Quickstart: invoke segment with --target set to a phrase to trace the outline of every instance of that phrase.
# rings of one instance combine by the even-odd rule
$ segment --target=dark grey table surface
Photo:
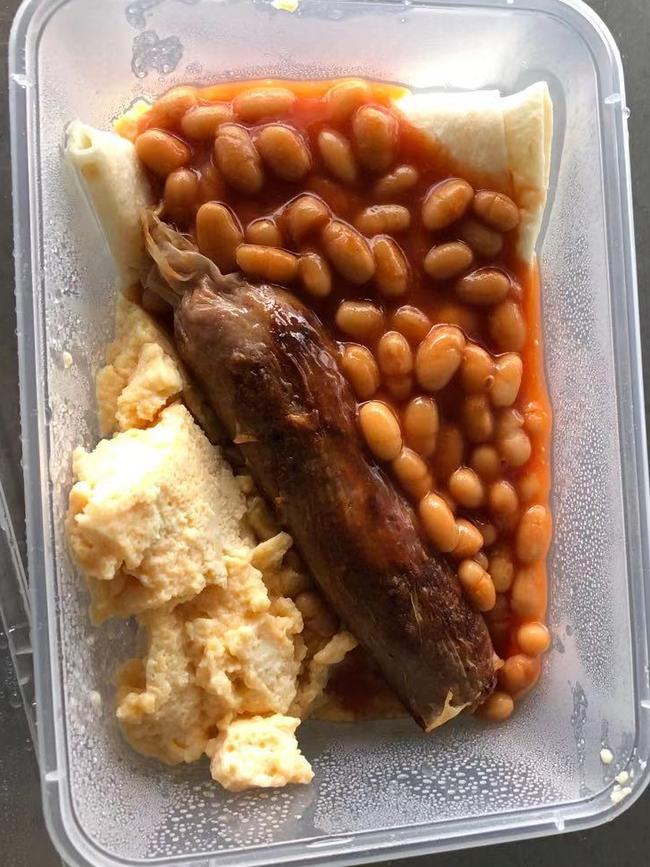
[[[49,841],[41,813],[37,765],[17,692],[5,639],[0,632],[0,850],[3,867],[53,867],[61,863]],[[647,143],[650,135],[650,0],[591,0],[590,5],[601,15],[619,44],[625,66],[632,164],[643,349],[650,334],[650,162]],[[461,864],[465,867],[480,867],[497,864],[509,867],[545,865],[589,867],[629,867],[650,862],[650,787],[636,803],[614,823],[586,832],[398,862],[405,867],[444,867]],[[20,458],[15,324],[13,309],[13,269],[8,115],[6,110],[0,113],[0,285],[4,302],[0,316],[0,458],[9,501],[16,503],[23,497]],[[0,69],[0,90],[6,95],[6,48],[12,19],[20,0],[0,0],[0,43],[4,55]],[[645,382],[650,383],[650,350],[644,357]],[[650,385],[646,397],[646,415],[648,416]]]

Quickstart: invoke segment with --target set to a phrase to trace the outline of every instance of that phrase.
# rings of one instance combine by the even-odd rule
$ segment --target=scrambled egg
[[[327,684],[331,667],[343,661],[346,655],[357,646],[357,641],[351,634],[345,631],[339,631],[329,641],[308,660],[303,669],[295,698],[290,708],[290,713],[302,719],[310,715],[314,710],[318,709],[319,702],[323,700],[325,688]]]
[[[128,662],[118,674],[118,719],[127,738],[137,750],[170,763],[194,761],[205,752],[208,741],[219,729],[226,730],[237,715],[286,713],[296,694],[296,681],[305,649],[299,636],[303,626],[301,615],[290,598],[270,599],[260,571],[251,565],[251,549],[242,549],[224,557],[227,578],[223,587],[208,587],[189,602],[174,607],[164,606],[139,617],[150,638],[145,658]]]
[[[310,782],[313,774],[294,737],[297,726],[321,702],[330,669],[357,643],[347,632],[324,636],[305,622],[293,599],[315,594],[311,580],[291,550],[292,538],[279,530],[248,476],[236,477],[220,452],[195,423],[186,405],[205,423],[200,397],[194,392],[169,339],[151,317],[135,304],[122,297],[118,302],[116,336],[96,381],[101,433],[105,436],[91,453],[79,447],[73,455],[74,484],[71,490],[66,527],[71,550],[90,586],[94,621],[136,615],[147,644],[144,656],[126,662],[117,673],[117,717],[124,736],[137,751],[170,764],[192,762],[208,754],[213,778],[229,790]]]
[[[105,436],[113,432],[146,427],[154,421],[161,410],[174,398],[179,396],[185,384],[175,350],[164,332],[149,314],[120,294],[116,312],[116,339],[107,347],[106,358],[107,364],[98,373],[96,379],[96,394],[101,435]]]
[[[207,752],[211,759],[211,773],[214,779],[231,791],[241,791],[251,787],[275,787],[284,785],[288,782],[297,783],[309,783],[314,775],[308,762],[299,751],[294,733],[299,723],[298,719],[277,714],[266,718],[258,717],[237,719],[215,739],[209,742]]]
[[[143,430],[127,430],[99,443],[92,453],[78,447],[73,456],[74,485],[70,493],[67,526],[69,543],[80,566],[89,579],[93,600],[93,617],[98,623],[114,615],[127,616],[173,601],[179,602],[193,597],[208,585],[225,583],[225,570],[222,558],[223,546],[237,544],[241,541],[240,523],[245,511],[245,500],[228,466],[200,430],[185,407],[179,404],[163,409],[157,424]]]

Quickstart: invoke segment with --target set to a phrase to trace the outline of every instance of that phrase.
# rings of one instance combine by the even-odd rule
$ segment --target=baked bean
[[[459,178],[450,178],[435,185],[429,189],[424,199],[422,207],[422,219],[425,227],[430,230],[437,231],[450,225],[462,217],[473,198],[474,192],[469,183]]]
[[[338,214],[341,219],[348,218],[351,207],[351,199],[349,191],[340,183],[322,175],[313,174],[308,177],[307,186],[308,190],[322,199],[331,210]]]
[[[516,536],[516,551],[518,559],[523,563],[529,564],[544,559],[549,546],[551,530],[550,516],[548,511],[543,505],[533,505],[526,509],[520,520]]]
[[[489,482],[493,481],[499,476],[501,468],[501,461],[497,451],[492,445],[479,445],[472,451],[469,462],[469,466],[485,481]]]
[[[459,531],[453,513],[446,502],[438,494],[431,492],[421,499],[419,506],[419,515],[426,533],[431,541],[438,550],[444,553],[452,552],[458,542]]]
[[[324,129],[318,135],[317,143],[320,155],[326,168],[333,176],[347,184],[352,184],[356,181],[358,174],[357,166],[350,143],[346,137],[336,131]]]
[[[499,453],[503,460],[511,467],[519,467],[524,465],[530,458],[532,451],[530,440],[527,435],[523,430],[519,429],[497,440],[497,445]]]
[[[352,135],[358,159],[365,168],[375,172],[381,172],[386,171],[394,160],[397,147],[399,126],[396,118],[384,109],[370,105],[365,105],[357,110],[352,121]]]
[[[473,261],[473,253],[470,247],[462,241],[456,241],[433,246],[426,255],[423,265],[425,272],[434,279],[443,280],[454,278],[472,265]]]
[[[340,627],[340,622],[336,614],[324,604],[322,610],[316,617],[312,618],[308,621],[307,629],[317,634],[320,638],[329,639],[336,634]]]
[[[496,359],[493,380],[489,390],[491,400],[494,405],[500,407],[510,406],[515,402],[521,385],[523,370],[523,365],[520,357],[514,353],[506,353]]]
[[[193,214],[197,204],[199,189],[199,179],[196,172],[185,168],[181,168],[172,172],[167,176],[164,189],[164,199],[165,213],[171,217],[173,221],[182,222],[190,218]]]
[[[344,301],[339,305],[335,319],[337,327],[346,335],[362,343],[372,343],[384,329],[384,315],[378,307],[370,302],[364,301]]]
[[[321,239],[325,253],[333,266],[345,279],[354,284],[359,285],[364,283],[371,279],[375,271],[375,262],[369,246],[365,238],[348,224],[338,220],[331,220],[321,232]]]
[[[452,496],[459,505],[465,508],[477,508],[482,504],[485,494],[483,484],[477,474],[471,469],[467,467],[461,467],[453,472],[448,481],[449,490]]]
[[[464,518],[460,518],[456,520],[458,531],[458,541],[452,553],[455,558],[459,559],[476,558],[478,555],[483,545],[483,538],[480,532],[471,522]]]
[[[407,291],[409,274],[407,262],[400,248],[394,240],[387,236],[378,236],[372,239],[371,244],[375,266],[375,282],[380,293],[386,297],[392,298],[401,296]]]
[[[515,203],[506,194],[482,189],[475,194],[472,205],[474,213],[485,223],[500,232],[506,232],[516,228],[520,219],[519,211]]]
[[[485,619],[494,646],[497,651],[503,655],[510,644],[511,613],[508,598],[503,594],[497,593],[494,607],[489,612],[485,612]]]
[[[259,193],[263,186],[264,180],[260,157],[247,130],[234,124],[223,124],[218,128],[214,145],[214,156],[216,164],[227,183],[243,194],[252,195]]]
[[[326,96],[331,119],[337,123],[345,121],[362,105],[371,99],[371,94],[369,86],[365,81],[352,79],[335,84],[329,89]]]
[[[435,313],[435,318],[438,323],[457,325],[469,336],[479,333],[480,324],[480,320],[475,309],[460,304],[452,303],[447,303],[440,306]]]
[[[294,105],[296,98],[290,89],[279,87],[261,87],[244,90],[233,99],[233,109],[238,119],[248,123],[256,122],[266,118],[275,117],[288,113]]]
[[[320,232],[330,219],[330,208],[319,198],[310,194],[303,194],[292,200],[287,206],[284,213],[287,223],[289,233],[295,242],[300,242],[310,235]]]
[[[499,480],[491,484],[488,490],[488,504],[491,513],[499,518],[503,517],[507,518],[516,514],[519,506],[517,495],[515,490],[511,483],[506,480]]]
[[[470,394],[464,398],[461,410],[463,424],[468,440],[473,444],[478,444],[486,442],[492,439],[495,427],[493,414],[487,396],[482,394]]]
[[[393,204],[372,205],[363,210],[356,218],[355,225],[358,230],[367,236],[389,233],[393,234],[405,230],[410,226],[411,218],[410,212],[404,206]]]
[[[540,405],[535,402],[531,402],[526,405],[523,412],[524,420],[523,424],[526,430],[534,437],[540,437],[546,432],[548,425],[548,417],[547,413]]]
[[[455,514],[457,510],[457,505],[450,493],[447,491],[438,491],[438,495],[447,505],[451,512]]]
[[[412,189],[417,183],[419,179],[419,173],[414,167],[407,165],[402,165],[397,167],[391,172],[378,180],[375,184],[373,190],[373,194],[375,198],[383,201],[388,201],[393,200],[403,195]]]
[[[198,193],[198,202],[201,204],[212,201],[219,201],[225,199],[227,190],[226,185],[220,173],[213,163],[209,162],[200,169],[200,173]]]
[[[498,682],[505,691],[516,698],[530,688],[537,680],[540,671],[539,660],[520,653],[512,656],[505,660],[503,667],[498,671]]]
[[[249,223],[245,230],[245,238],[248,243],[262,246],[283,247],[283,240],[282,235],[277,225],[272,219],[260,218]]]
[[[420,385],[427,391],[438,391],[446,386],[459,368],[466,342],[462,331],[457,327],[450,325],[440,325],[432,328],[429,333],[419,346],[417,351],[415,365],[416,377]]]
[[[179,86],[173,88],[159,98],[152,106],[148,118],[150,126],[170,128],[178,124],[186,113],[194,108],[198,102],[198,96],[195,88],[188,86]]]
[[[432,478],[427,466],[420,456],[412,450],[405,447],[401,451],[397,458],[393,460],[391,466],[400,483],[407,493],[418,501],[431,491],[432,483]]]
[[[280,124],[270,124],[262,129],[256,139],[256,146],[263,160],[279,178],[289,182],[294,182],[303,178],[308,172],[311,166],[311,159],[309,151],[303,139],[293,128]]]
[[[207,141],[213,139],[219,126],[224,123],[232,121],[233,115],[231,103],[217,103],[212,105],[197,106],[186,113],[180,123],[180,128],[184,137],[198,141]]]
[[[460,375],[461,383],[465,391],[471,393],[477,393],[483,391],[491,386],[494,370],[494,363],[492,358],[486,350],[476,344],[470,343],[464,348],[460,369]]]
[[[439,429],[439,415],[437,405],[433,398],[421,396],[412,399],[404,410],[403,419],[404,433],[407,444],[415,451],[423,457],[430,457],[436,449],[436,441]]]
[[[509,621],[511,618],[511,611],[508,596],[502,593],[497,593],[496,598],[495,605],[491,611],[486,614],[486,622],[503,621]]]
[[[484,570],[488,571],[488,563],[489,563],[487,555],[484,552],[480,551],[472,557]]]
[[[384,385],[392,397],[398,401],[404,401],[410,396],[413,390],[413,378],[411,374],[404,374],[402,375],[388,376],[384,377]]]
[[[516,486],[520,499],[524,502],[529,502],[540,497],[542,489],[542,485],[539,476],[534,473],[529,473],[520,477],[517,481]]]
[[[387,376],[397,376],[409,374],[413,367],[413,357],[411,349],[406,339],[398,331],[388,331],[380,339],[375,350],[380,370]]]
[[[339,626],[338,618],[328,607],[319,595],[311,591],[303,591],[297,595],[294,601],[303,618],[306,628],[324,638],[331,637],[337,630]]]
[[[508,719],[512,714],[514,710],[514,702],[511,696],[506,692],[499,690],[495,690],[479,708],[477,712],[480,717],[492,722],[502,722]]]
[[[528,656],[533,657],[539,656],[549,648],[550,644],[550,635],[546,625],[538,621],[534,621],[520,625],[516,634],[517,642],[522,652]]]
[[[488,569],[492,578],[495,588],[498,593],[504,593],[508,591],[512,585],[514,577],[514,565],[507,547],[502,545],[496,547],[490,551]]]
[[[434,459],[434,469],[437,476],[442,482],[446,482],[454,471],[458,469],[463,463],[465,444],[461,431],[455,425],[445,424],[440,427],[438,434]]]
[[[296,606],[304,619],[308,620],[314,617],[319,613],[323,603],[318,594],[310,591],[306,591],[298,594],[294,601]]]
[[[403,445],[401,430],[398,420],[392,410],[383,402],[372,400],[363,404],[359,411],[359,421],[362,433],[369,448],[377,458],[383,461],[393,461],[400,454]]]
[[[362,400],[368,400],[374,395],[380,384],[379,370],[373,354],[364,346],[350,344],[345,347],[341,362],[341,366],[357,397]]]
[[[330,294],[332,287],[332,279],[329,266],[324,258],[319,254],[315,252],[305,252],[300,257],[298,265],[298,273],[304,287],[308,293],[315,297],[324,297]]]
[[[214,262],[221,271],[227,273],[235,270],[237,265],[236,250],[243,240],[243,231],[238,219],[228,206],[218,202],[207,202],[198,209],[196,216],[196,237],[199,250]]]
[[[431,328],[431,322],[424,312],[414,306],[408,305],[404,305],[396,310],[392,315],[390,319],[390,323],[392,328],[405,336],[411,346],[416,347],[424,338]]]
[[[458,576],[462,587],[472,604],[480,611],[488,611],[493,608],[496,600],[495,589],[489,574],[473,559],[465,559],[458,566]]]
[[[481,326],[481,320],[477,314],[476,310],[457,303],[444,303],[436,308],[433,314],[434,323],[441,324],[456,325],[464,332],[467,337],[475,339],[480,338]]]
[[[242,244],[237,248],[236,255],[237,263],[243,272],[248,276],[255,277],[275,283],[287,284],[295,279],[298,269],[298,258],[292,253],[276,248],[250,244]]]
[[[510,299],[506,299],[492,308],[488,316],[488,327],[490,335],[499,350],[505,352],[518,352],[523,348],[526,338],[526,326],[521,309],[518,304]]]
[[[538,620],[543,618],[545,603],[545,594],[540,577],[533,566],[516,571],[511,592],[511,606],[514,613],[524,620]]]
[[[523,298],[523,290],[519,282],[515,279],[511,277],[509,296],[510,299],[520,303]]]
[[[492,524],[477,520],[476,525],[483,538],[483,545],[486,547],[493,545],[497,538],[497,532],[496,527]]]
[[[471,247],[475,254],[482,258],[493,259],[501,253],[503,246],[503,237],[500,233],[478,221],[472,218],[467,218],[460,224],[459,233],[462,239]]]
[[[510,280],[504,272],[496,268],[482,268],[469,273],[455,283],[455,293],[463,302],[479,306],[490,306],[502,300],[507,296],[510,289]]]
[[[523,415],[516,409],[511,407],[500,410],[497,414],[496,421],[496,438],[499,439],[505,438],[511,434],[520,430],[523,424]]]
[[[138,158],[147,168],[160,177],[166,177],[172,172],[188,164],[191,157],[191,152],[189,148],[184,142],[167,132],[157,129],[149,129],[138,136],[135,142],[135,147]]]

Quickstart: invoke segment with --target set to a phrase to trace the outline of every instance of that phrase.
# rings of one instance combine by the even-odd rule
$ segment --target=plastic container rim
[[[45,420],[37,399],[46,382],[44,328],[41,306],[40,267],[42,252],[39,221],[40,193],[36,181],[40,158],[37,115],[36,64],[39,38],[49,18],[70,0],[25,0],[14,17],[9,44],[10,105],[16,308],[18,323],[20,399],[35,682],[39,717],[38,740],[44,815],[50,835],[62,857],[70,864],[124,867],[131,864],[184,865],[195,867],[221,864],[226,857],[232,867],[302,861],[317,864],[350,865],[380,859],[407,857],[593,827],[618,816],[638,799],[650,780],[650,763],[636,780],[631,795],[616,806],[600,794],[563,804],[451,821],[439,827],[435,823],[361,832],[306,842],[279,843],[221,854],[208,852],[155,860],[118,858],[97,845],[77,822],[69,789],[57,627],[50,628],[48,618],[56,609],[55,584],[52,576],[50,495],[47,491],[48,447]],[[634,659],[636,742],[645,741],[639,758],[647,761],[650,750],[648,663],[647,615],[650,586],[648,537],[649,491],[629,154],[623,74],[620,52],[609,30],[596,13],[581,0],[416,0],[412,6],[482,9],[524,10],[558,18],[586,43],[592,56],[602,99],[604,74],[619,105],[606,130],[619,148],[601,149],[608,206],[616,196],[624,239],[617,266],[624,279],[625,296],[612,321],[617,383],[632,401],[624,416],[619,398],[618,422],[631,421],[633,453],[626,456],[625,472],[634,482],[632,502],[624,501],[626,532],[632,519],[640,532],[639,547],[627,569],[631,595],[640,595],[643,605],[632,605],[631,619]],[[356,0],[337,0],[333,5],[363,5]],[[606,231],[612,235],[611,214],[606,210]],[[608,67],[599,66],[598,55],[606,52]],[[621,374],[630,373],[630,384],[621,383]]]

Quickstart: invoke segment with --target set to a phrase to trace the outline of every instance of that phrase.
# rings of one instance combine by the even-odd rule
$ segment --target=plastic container
[[[647,782],[650,700],[648,676],[648,492],[625,103],[620,59],[614,41],[596,16],[582,3],[557,0],[386,3],[367,0],[305,0],[293,15],[260,1],[170,0],[27,0],[15,22],[11,44],[11,96],[22,424],[40,759],[46,820],[54,841],[69,865],[256,865],[295,862],[350,864],[582,828],[610,819],[635,800]],[[112,328],[112,267],[93,220],[61,158],[64,124],[75,116],[104,127],[139,94],[154,95],[178,82],[247,77],[325,77],[353,73],[406,83],[415,88],[516,90],[542,77],[550,83],[555,109],[552,185],[540,249],[547,376],[555,413],[553,445],[555,540],[550,560],[552,645],[540,684],[506,725],[489,727],[467,718],[426,738],[409,720],[346,727],[311,723],[301,728],[301,742],[317,773],[313,786],[230,796],[208,781],[206,765],[170,769],[134,754],[121,740],[112,716],[110,678],[118,659],[127,657],[132,634],[122,623],[95,631],[88,622],[86,593],[67,556],[62,531],[73,445],[96,442],[92,377]],[[630,795],[618,805],[612,803],[613,776],[625,767],[634,773]],[[612,765],[600,763],[604,745],[616,756]]]

